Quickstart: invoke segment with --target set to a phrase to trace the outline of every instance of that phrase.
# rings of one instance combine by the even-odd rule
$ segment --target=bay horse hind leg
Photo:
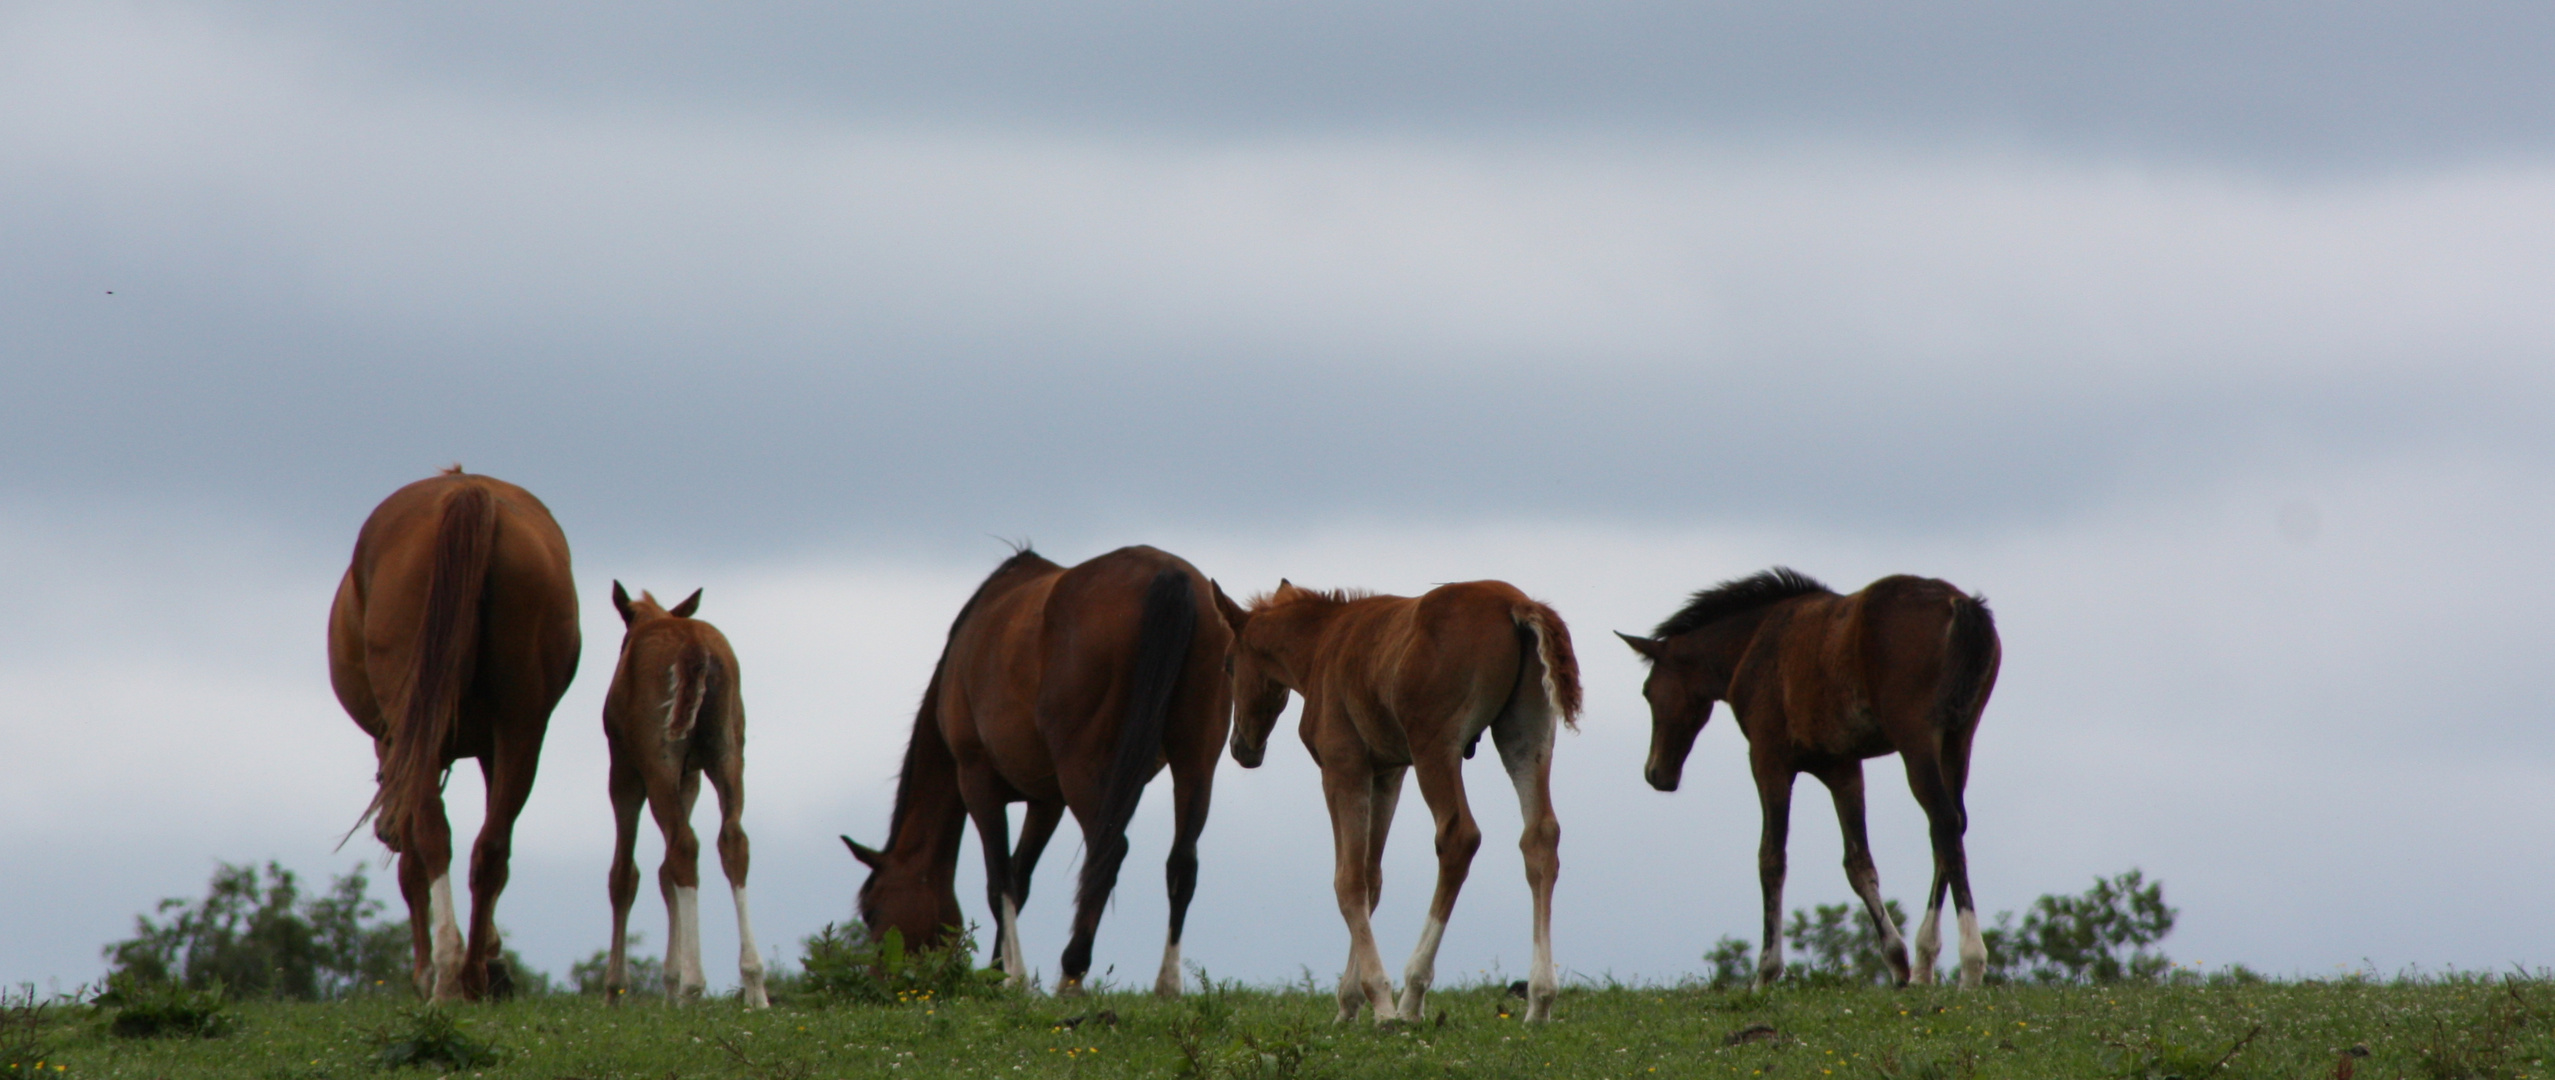
[[[1437,880],[1420,938],[1405,968],[1403,989],[1399,999],[1399,1018],[1414,1023],[1424,1020],[1425,996],[1433,984],[1434,967],[1444,931],[1481,841],[1481,832],[1468,804],[1460,772],[1460,752],[1450,744],[1443,755],[1429,754],[1415,766],[1422,795],[1434,818],[1434,842],[1438,863]]]
[[[1844,850],[1844,869],[1850,887],[1863,902],[1876,935],[1877,949],[1896,986],[1908,985],[1911,974],[1906,944],[1894,919],[1890,915],[1878,884],[1877,868],[1871,855],[1867,832],[1863,769],[1860,760],[1850,760],[1820,769],[1815,773],[1830,790],[1839,821]]]
[[[1177,998],[1183,993],[1182,942],[1186,913],[1195,895],[1198,869],[1197,843],[1208,820],[1214,772],[1222,747],[1221,740],[1205,741],[1202,754],[1193,752],[1173,763],[1174,835],[1165,866],[1167,895],[1169,908],[1165,948],[1154,991],[1159,998]]]
[[[1919,953],[1926,956],[1928,939],[1932,934],[1941,895],[1948,888],[1956,913],[1960,937],[1960,986],[1973,988],[1982,984],[1988,958],[1967,875],[1965,848],[1966,811],[1960,792],[1952,786],[1942,761],[1934,754],[1921,751],[1903,755],[1913,791],[1927,814],[1937,870],[1936,881],[1929,897],[1927,925],[1919,930]]]
[[[1560,827],[1552,804],[1550,786],[1551,762],[1558,719],[1539,695],[1520,694],[1492,724],[1492,736],[1519,800],[1522,826],[1519,843],[1533,904],[1533,960],[1528,977],[1527,1022],[1550,1021],[1559,990],[1551,946],[1552,899],[1560,865],[1558,850]]]
[[[608,892],[612,908],[611,940],[604,979],[606,1004],[619,1005],[629,990],[627,961],[628,919],[641,879],[635,860],[635,845],[639,818],[647,800],[646,778],[625,757],[617,741],[610,748],[613,760],[610,770],[609,790],[615,821],[615,848],[608,876]]]
[[[723,873],[730,884],[737,922],[739,953],[739,1000],[746,1009],[768,1008],[769,1000],[765,984],[765,969],[752,928],[747,889],[751,858],[751,843],[741,823],[744,806],[741,756],[731,748],[706,772],[718,798],[721,822],[716,841]]]

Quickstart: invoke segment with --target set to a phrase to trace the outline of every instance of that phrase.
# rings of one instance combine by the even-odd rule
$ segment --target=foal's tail
[[[668,670],[668,699],[664,733],[668,744],[680,744],[702,731],[715,737],[723,718],[725,669],[714,652],[696,640],[686,643],[678,659]]]
[[[1945,651],[1942,680],[1939,685],[1935,721],[1935,729],[1946,734],[1963,731],[1976,722],[1993,687],[2001,662],[2001,645],[1986,598],[1955,592],[1951,605],[1951,616],[1945,631]]]
[[[1166,567],[1156,573],[1146,593],[1128,696],[1128,710],[1119,732],[1116,754],[1107,776],[1102,816],[1079,882],[1077,906],[1087,906],[1106,900],[1128,848],[1125,833],[1143,791],[1160,760],[1171,702],[1188,658],[1197,618],[1197,603],[1190,577],[1184,567]]]
[[[436,536],[423,622],[413,642],[411,670],[404,707],[394,717],[390,743],[376,795],[364,814],[377,817],[376,834],[405,850],[410,819],[440,784],[444,748],[449,739],[462,694],[474,669],[480,626],[479,610],[498,521],[493,495],[481,484],[464,482],[445,501]]]
[[[1577,730],[1577,719],[1582,707],[1582,693],[1574,649],[1566,626],[1556,612],[1541,602],[1527,601],[1512,608],[1512,618],[1518,627],[1532,635],[1542,670],[1542,689],[1549,705],[1572,730]]]

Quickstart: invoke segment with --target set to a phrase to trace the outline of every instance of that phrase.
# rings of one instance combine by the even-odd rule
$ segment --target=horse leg
[[[419,937],[421,965],[417,980],[421,995],[436,1003],[463,999],[464,938],[458,923],[450,880],[452,856],[451,833],[440,788],[429,792],[415,811],[407,816],[407,834],[402,862],[403,891],[414,867],[414,878],[421,883],[426,917]]]
[[[1182,994],[1181,945],[1186,913],[1195,893],[1198,867],[1197,842],[1208,819],[1213,775],[1222,744],[1219,740],[1206,743],[1203,761],[1191,760],[1199,755],[1186,755],[1172,766],[1175,833],[1166,865],[1166,883],[1170,911],[1165,950],[1155,989],[1158,997],[1175,998]]]
[[[1819,770],[1816,774],[1830,790],[1843,836],[1845,872],[1851,888],[1863,901],[1878,937],[1878,950],[1896,985],[1905,986],[1911,978],[1906,945],[1896,924],[1889,914],[1878,885],[1877,868],[1870,853],[1867,834],[1863,768],[1859,761],[1849,761]]]
[[[1424,996],[1433,983],[1434,965],[1446,923],[1480,844],[1481,834],[1467,803],[1456,750],[1450,748],[1445,755],[1424,755],[1416,767],[1421,792],[1435,819],[1435,847],[1439,863],[1437,882],[1420,939],[1406,967],[1399,1009],[1402,1018],[1414,1023],[1424,1020]]]
[[[667,939],[663,955],[663,989],[669,1004],[681,1003],[701,989],[695,940],[698,873],[698,841],[689,821],[693,799],[687,796],[697,792],[697,775],[670,776],[660,773],[650,778],[648,806],[664,840],[665,854],[658,873],[661,894],[666,907],[668,923]]]
[[[999,943],[1001,962],[1012,983],[1026,978],[1025,954],[1017,930],[1017,912],[1025,908],[1035,870],[1065,811],[1063,802],[1028,803],[1023,816],[1020,834],[1011,859],[1011,898],[1010,925]]]
[[[1361,760],[1342,763],[1322,762],[1324,791],[1333,826],[1335,846],[1335,896],[1350,935],[1349,957],[1338,988],[1338,1023],[1354,1020],[1362,1003],[1373,1007],[1378,1022],[1394,1019],[1395,1005],[1371,929],[1371,913],[1380,891],[1374,882],[1374,861],[1369,849],[1376,846],[1372,818],[1376,816],[1377,788],[1381,778],[1371,766]]]
[[[639,814],[647,798],[644,776],[626,759],[617,741],[611,747],[613,759],[609,775],[609,791],[615,819],[615,846],[608,878],[608,891],[613,909],[611,939],[604,979],[606,1003],[618,1006],[628,989],[627,958],[627,921],[640,881],[634,853]]]
[[[741,748],[732,744],[708,773],[718,799],[721,823],[716,842],[722,870],[730,885],[737,919],[739,950],[739,999],[745,1008],[766,1008],[769,1003],[764,983],[764,966],[752,931],[748,903],[747,884],[751,855],[750,841],[741,824],[744,801]]]
[[[1006,987],[1016,987],[1025,981],[1025,966],[1018,952],[1018,900],[1012,890],[1014,876],[1005,790],[987,766],[959,766],[959,789],[969,817],[978,831],[984,861],[987,902],[995,920],[993,950],[997,964],[1004,970]]]
[[[1780,979],[1784,971],[1782,937],[1782,895],[1786,871],[1786,847],[1792,783],[1796,774],[1788,764],[1761,759],[1753,763],[1761,803],[1762,827],[1760,850],[1760,877],[1763,900],[1763,941],[1757,971],[1750,988],[1761,991]]]
[[[431,886],[433,879],[425,859],[413,849],[414,845],[404,845],[411,850],[398,850],[397,878],[401,894],[408,910],[412,949],[412,985],[420,998],[431,999],[433,992],[436,969],[433,960],[434,929],[436,925]]]
[[[1925,911],[1914,941],[1915,955],[1911,981],[1919,985],[1934,985],[1937,975],[1937,962],[1940,951],[1939,916],[1947,885],[1940,859],[1935,860],[1935,872],[1927,896]]]
[[[533,745],[525,746],[523,738],[501,731],[488,755],[480,759],[486,795],[485,817],[471,854],[469,886],[472,900],[467,950],[461,975],[463,995],[474,1000],[487,996],[492,984],[491,966],[502,962],[502,946],[495,927],[494,907],[508,880],[512,829],[530,793],[538,751],[539,730],[535,729]],[[503,973],[505,992],[511,992],[511,971]]]
[[[1492,724],[1493,738],[1518,796],[1523,826],[1519,842],[1533,899],[1533,962],[1529,972],[1527,1022],[1549,1021],[1557,995],[1557,976],[1551,956],[1551,901],[1557,879],[1559,826],[1550,798],[1550,764],[1557,719],[1547,707],[1524,709],[1513,706]]]
[[[1960,985],[1971,988],[1982,984],[1987,957],[1966,872],[1964,835],[1967,815],[1959,792],[1951,787],[1939,756],[1922,750],[1914,753],[1902,752],[1912,789],[1927,813],[1937,869],[1936,895],[1947,885],[1955,908],[1960,934]],[[1936,901],[1929,898],[1929,921]]]

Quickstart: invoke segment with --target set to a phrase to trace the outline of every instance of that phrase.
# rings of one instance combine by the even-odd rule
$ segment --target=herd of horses
[[[1017,924],[1037,862],[1068,809],[1081,829],[1085,852],[1058,992],[1079,991],[1143,788],[1168,768],[1176,823],[1167,868],[1170,923],[1156,993],[1181,992],[1181,939],[1219,756],[1255,768],[1290,697],[1302,698],[1300,735],[1319,767],[1334,834],[1335,890],[1351,948],[1338,991],[1339,1018],[1420,1019],[1444,927],[1481,841],[1460,770],[1487,733],[1518,796],[1534,926],[1526,1019],[1548,1019],[1558,990],[1549,935],[1560,831],[1549,793],[1556,728],[1576,724],[1582,696],[1570,634],[1557,612],[1501,581],[1451,583],[1414,598],[1278,586],[1239,604],[1184,559],[1137,545],[1066,568],[1024,548],[995,568],[957,613],[915,717],[883,848],[843,840],[868,871],[856,908],[869,932],[937,944],[963,923],[955,877],[965,825],[980,838],[997,963],[1013,982],[1027,978]],[[1700,591],[1649,636],[1618,635],[1647,662],[1653,733],[1644,778],[1670,792],[1715,702],[1726,702],[1746,736],[1764,817],[1759,862],[1765,921],[1756,984],[1782,976],[1781,905],[1791,786],[1806,771],[1829,787],[1844,832],[1847,871],[1898,983],[1934,978],[1945,893],[1957,912],[1960,983],[1977,985],[1987,961],[1966,874],[1964,793],[1972,737],[1999,670],[2000,645],[1985,602],[1939,580],[1893,575],[1848,596],[1780,567]],[[377,791],[365,813],[398,860],[419,993],[434,1000],[479,999],[503,987],[493,906],[506,881],[511,832],[532,785],[549,716],[573,676],[581,645],[567,543],[545,507],[523,488],[454,467],[391,494],[364,523],[329,619],[330,677],[342,705],[376,745]],[[767,1001],[746,899],[750,844],[742,827],[744,716],[737,657],[691,597],[669,608],[613,584],[626,631],[604,708],[617,839],[609,879],[614,935],[604,982],[614,1001],[629,986],[624,933],[639,881],[632,848],[643,803],[666,837],[659,882],[670,918],[664,989],[676,1001],[702,993],[693,807],[705,773],[720,797],[717,849],[739,919],[741,999],[751,1007]],[[1935,868],[1913,958],[1883,902],[1865,834],[1862,761],[1896,752],[1929,821]],[[1405,777],[1414,772],[1436,826],[1437,884],[1397,999],[1369,923],[1380,897],[1382,853]],[[442,778],[462,758],[476,758],[486,783],[487,814],[470,854],[468,935],[457,924]],[[1015,845],[1007,807],[1027,803]]]

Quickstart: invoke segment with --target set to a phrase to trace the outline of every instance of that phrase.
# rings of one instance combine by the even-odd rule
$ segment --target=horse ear
[[[630,599],[623,586],[616,578],[612,585],[612,599],[615,607],[626,624],[630,623],[634,617]]]
[[[1647,660],[1655,662],[1660,659],[1664,651],[1664,642],[1657,639],[1637,636],[1616,632],[1616,636],[1620,638],[1629,646]]]
[[[672,616],[687,618],[693,615],[697,609],[702,595],[702,589],[696,588],[695,592],[668,611]]]
[[[1250,613],[1231,600],[1220,588],[1220,584],[1210,578],[1210,584],[1216,607],[1222,615],[1230,630],[1238,634],[1250,618]]]
[[[864,846],[846,836],[839,837],[856,859],[874,871],[882,868],[884,857],[883,853]]]

